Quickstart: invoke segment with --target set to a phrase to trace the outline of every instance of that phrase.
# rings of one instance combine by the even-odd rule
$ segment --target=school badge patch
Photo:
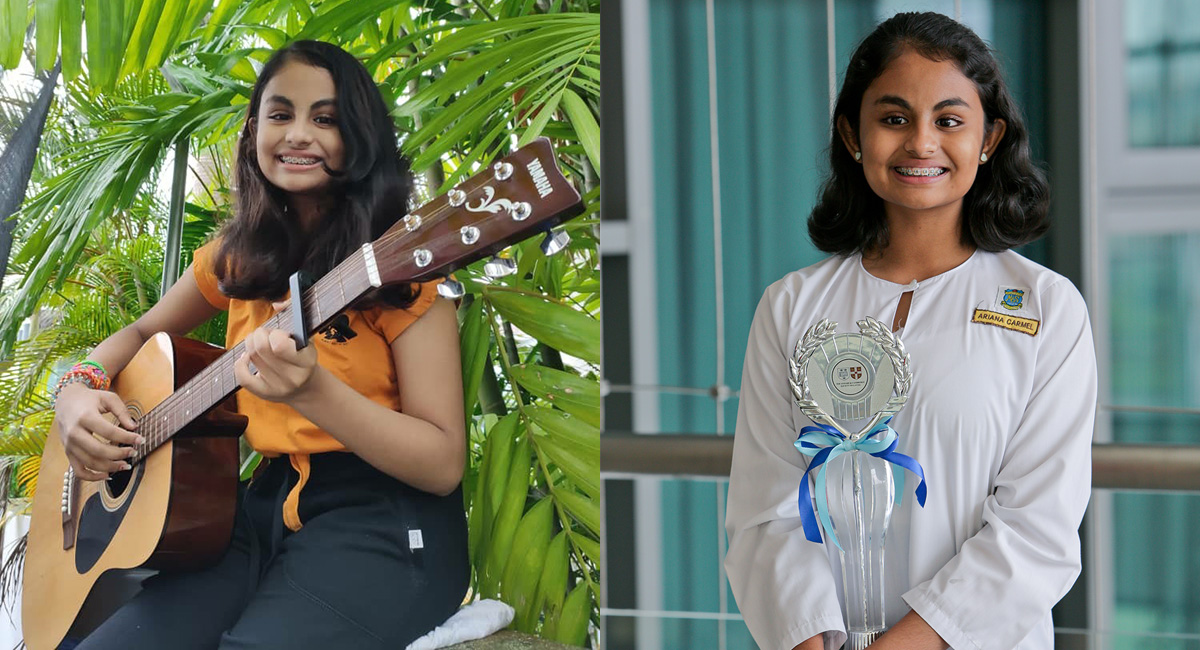
[[[1004,308],[1011,310],[1016,310],[1021,308],[1024,297],[1024,291],[1020,289],[1005,289],[1003,293],[1001,304]]]
[[[1001,313],[1020,313],[1027,312],[1030,305],[1030,291],[1027,287],[1011,286],[1007,286],[1001,285],[997,290],[994,310]]]

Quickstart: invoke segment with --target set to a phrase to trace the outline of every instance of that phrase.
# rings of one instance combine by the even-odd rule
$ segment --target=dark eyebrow
[[[294,108],[293,102],[289,99],[281,95],[273,95],[267,99],[267,103],[280,103],[290,108]],[[336,106],[336,101],[332,98],[326,98],[313,103],[310,108],[314,110],[320,108],[327,106]]]
[[[957,97],[947,99],[943,100],[934,106],[934,112],[950,106],[960,106],[966,108],[970,107],[966,101]]]
[[[905,100],[897,96],[891,95],[884,95],[877,100],[875,104],[892,104],[906,110],[911,110],[911,105]]]
[[[905,110],[912,110],[911,106],[907,101],[900,97],[893,95],[884,95],[877,100],[875,104],[890,104],[895,105]],[[938,102],[933,108],[934,112],[950,106],[959,106],[969,108],[969,104],[963,99],[956,97],[952,97]]]

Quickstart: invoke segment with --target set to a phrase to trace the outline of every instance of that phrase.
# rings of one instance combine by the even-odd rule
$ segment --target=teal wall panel
[[[716,282],[714,276],[712,168],[705,7],[702,1],[674,2],[659,0],[651,3],[652,77],[654,116],[656,237],[660,384],[708,389],[720,381],[736,390],[740,382],[744,345],[756,303],[766,286],[788,272],[817,261],[821,256],[808,241],[805,221],[820,182],[828,136],[828,95],[824,4],[822,0],[752,2],[729,0],[715,3],[723,265],[725,373],[716,377]],[[712,399],[665,395],[660,404],[662,431],[712,432],[718,428]],[[736,401],[727,405],[721,430],[731,432],[736,414]]]
[[[678,611],[719,612],[719,566],[712,558],[720,557],[717,534],[723,522],[718,522],[716,502],[717,489],[714,483],[706,481],[667,481],[662,482],[662,501],[671,507],[663,507],[663,557],[671,560],[664,563],[664,609]],[[688,639],[677,639],[678,643],[664,643],[665,647],[700,647],[706,644],[687,643]]]
[[[830,127],[824,2],[811,0],[804,2],[738,2],[716,3],[730,14],[718,21],[716,33],[719,57],[718,76],[720,124],[725,337],[726,364],[723,382],[735,390],[740,386],[745,344],[756,305],[765,288],[788,272],[811,264],[824,257],[808,240],[806,221],[824,174]],[[730,433],[735,426],[737,401],[727,402],[723,430]],[[730,6],[744,6],[744,10],[729,12]]]
[[[705,4],[700,0],[679,2],[659,1],[651,2],[651,78],[654,125],[656,277],[643,280],[657,283],[660,374],[659,384],[687,386],[711,386],[716,371],[711,349],[715,335],[713,259],[711,168]],[[711,401],[667,396],[661,403],[662,431],[711,430],[715,427]]]

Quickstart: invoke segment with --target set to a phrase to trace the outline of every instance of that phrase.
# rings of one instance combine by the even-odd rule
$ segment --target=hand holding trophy
[[[888,423],[907,401],[912,376],[909,357],[900,340],[879,321],[868,317],[858,322],[860,332],[836,334],[837,323],[824,319],[809,329],[797,344],[789,364],[789,383],[798,407],[816,425],[803,428],[794,446],[802,453],[813,457],[799,487],[799,508],[806,539],[821,543],[821,527],[840,553],[844,599],[843,612],[848,634],[846,650],[863,650],[887,629],[884,614],[884,543],[894,504],[898,504],[903,492],[904,468],[921,478],[916,494],[923,507],[927,490],[922,469],[917,461],[896,451],[898,436]],[[815,472],[816,516],[809,493],[809,474]],[[893,463],[902,469],[893,472]]]

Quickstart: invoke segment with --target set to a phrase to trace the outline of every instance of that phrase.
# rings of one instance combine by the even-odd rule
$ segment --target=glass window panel
[[[728,616],[721,611],[721,573],[723,526],[719,504],[723,504],[727,494],[727,481],[643,477],[636,482],[650,489],[639,492],[628,480],[606,479],[606,495],[610,501],[606,531],[609,541],[606,569],[610,585],[608,607],[619,610],[633,608],[652,614],[658,612],[696,613],[701,615]],[[669,618],[654,626],[662,648],[711,647],[705,643],[692,643],[696,628]],[[619,640],[639,637],[638,623],[611,621],[605,625]],[[652,587],[644,594],[639,584],[612,585],[613,580],[635,583],[646,572],[650,572]],[[646,522],[638,513],[647,511],[659,513],[656,521]],[[733,610],[734,604],[727,591],[726,608]],[[651,548],[637,545],[646,539],[654,541]],[[715,623],[709,641],[719,636]],[[614,522],[616,516],[627,518],[627,523]]]
[[[713,434],[717,431],[716,400],[705,394],[675,394],[668,392],[663,392],[660,397],[660,433]],[[735,428],[738,400],[734,398],[723,402],[723,433],[732,434]],[[737,373],[740,379],[740,364]]]
[[[717,505],[718,483],[713,481],[687,480],[663,480],[661,489],[662,503],[663,609],[670,611],[719,612],[720,564],[719,535],[723,529],[723,522],[719,522]],[[667,643],[668,638],[664,632],[664,647],[696,647],[685,643]]]
[[[1200,359],[1197,324],[1200,316],[1200,233],[1133,235],[1123,233],[1112,236],[1108,242],[1111,400],[1116,405],[1194,408],[1200,405],[1200,371],[1195,363],[1179,363],[1181,359]],[[1137,429],[1173,421],[1123,414],[1115,422],[1120,428],[1113,430],[1117,440],[1200,443],[1200,431],[1184,439],[1156,438],[1154,431]]]
[[[738,620],[731,620],[726,622],[726,646],[727,650],[758,650],[758,646],[755,643],[744,621]]]
[[[603,622],[603,647],[612,650],[637,650],[637,617],[605,615]]]
[[[1200,444],[1200,415],[1181,413],[1164,413],[1125,411],[1115,411],[1112,415],[1114,441],[1125,443],[1172,444],[1184,444],[1191,445]]]
[[[1146,648],[1200,648],[1200,590],[1200,560],[1195,551],[1195,540],[1200,538],[1200,494],[1167,494],[1118,492],[1113,495],[1115,576],[1114,621],[1104,627],[1118,632],[1159,635],[1151,642],[1146,638],[1124,636],[1113,638],[1112,650],[1138,650]],[[1174,640],[1162,635],[1181,635]]]
[[[1102,631],[1074,629],[1056,629],[1055,640],[1055,650],[1091,650],[1095,648],[1103,648],[1107,650],[1200,650],[1200,637],[1179,635],[1123,632],[1106,630]]]
[[[715,639],[719,636],[719,622],[715,620],[677,619],[662,619],[663,637],[662,648],[711,648]]]
[[[1126,79],[1129,104],[1128,135],[1131,147],[1200,146],[1200,112],[1195,109],[1200,103],[1200,4],[1190,0],[1141,0],[1125,2]]]
[[[640,625],[652,622],[661,630],[662,641],[656,648],[715,648],[715,641],[720,635],[720,622],[713,619],[698,619],[665,617],[606,615],[604,619],[605,632],[611,633],[603,639],[603,647],[607,650],[647,650],[644,646],[639,646],[633,631]],[[755,645],[741,646],[730,645],[727,650],[758,650]]]

